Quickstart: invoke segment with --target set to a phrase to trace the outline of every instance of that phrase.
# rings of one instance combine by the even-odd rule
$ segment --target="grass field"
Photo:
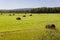
[[[32,14],[34,16],[29,16],[30,14],[26,14],[26,17],[23,17],[24,14],[15,14],[15,16],[9,16],[9,14],[2,14],[4,15],[0,15],[0,40],[60,40],[60,14]],[[46,24],[50,24],[48,23],[52,23],[56,25],[56,30],[51,29],[47,29],[45,28]],[[20,20],[16,20],[17,17],[20,17],[22,19]]]

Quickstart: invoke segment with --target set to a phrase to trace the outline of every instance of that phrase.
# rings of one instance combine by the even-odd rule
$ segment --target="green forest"
[[[29,8],[28,10],[24,9],[19,9],[7,10],[0,10],[0,13],[40,13],[38,14],[43,13],[60,13],[60,7],[42,7],[40,8]]]

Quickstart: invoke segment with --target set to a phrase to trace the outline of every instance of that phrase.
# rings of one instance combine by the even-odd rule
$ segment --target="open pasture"
[[[13,17],[13,13],[10,17],[9,14],[3,14],[1,15],[0,16],[0,40],[60,40],[60,30],[59,32],[60,28],[60,14],[32,14],[32,16],[28,16],[31,14],[15,14]],[[45,28],[46,24],[50,24],[49,23],[55,24],[56,26],[56,30],[48,29]],[[17,17],[20,17],[22,19],[20,20],[16,20]],[[23,17],[23,15],[26,15],[26,17]]]

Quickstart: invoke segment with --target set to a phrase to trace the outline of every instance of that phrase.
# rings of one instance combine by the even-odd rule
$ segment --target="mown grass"
[[[60,29],[59,31],[60,27],[60,14],[34,14],[31,16],[28,15],[30,14],[26,14],[26,17],[23,17],[24,14],[15,14],[15,16],[9,16],[9,14],[2,14],[4,15],[0,15],[0,40],[60,40]],[[48,23],[52,23],[56,25],[56,30],[48,29],[45,28],[46,24],[50,24]],[[17,17],[20,17],[22,19],[20,20],[16,20]]]

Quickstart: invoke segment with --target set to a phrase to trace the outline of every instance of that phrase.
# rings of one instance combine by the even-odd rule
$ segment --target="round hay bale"
[[[16,20],[21,20],[21,18],[19,17],[17,17]]]
[[[10,13],[9,16],[12,16]]]
[[[2,12],[1,15],[3,14]]]
[[[32,14],[29,15],[32,16]]]
[[[13,16],[15,15],[14,13]]]
[[[47,23],[46,28],[51,29],[55,29],[55,25],[53,24],[48,24]]]
[[[23,15],[23,17],[26,17],[26,15]]]

